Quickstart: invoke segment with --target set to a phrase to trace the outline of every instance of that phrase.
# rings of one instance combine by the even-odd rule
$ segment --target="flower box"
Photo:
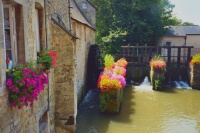
[[[119,112],[121,103],[123,98],[123,89],[119,89],[119,90],[116,89],[108,92],[100,92],[100,112]]]
[[[48,84],[48,79],[47,75],[43,72],[37,64],[33,62],[27,62],[27,64],[25,65],[20,65],[14,68],[12,68],[12,71],[7,70],[7,77],[6,84],[9,91],[9,101],[12,107],[16,107],[19,109],[20,109],[24,106],[28,106],[32,107],[34,103],[34,101],[37,101],[40,93],[45,89],[45,84]]]
[[[190,84],[193,89],[197,89],[200,90],[200,81],[199,83],[200,75],[200,53],[197,53],[197,54],[193,56],[191,61],[190,62],[190,70],[191,68],[190,75]]]
[[[106,55],[104,61],[105,59],[105,64],[104,62],[105,67],[103,73],[102,71],[99,77],[97,86],[100,90],[100,97],[99,95],[100,101],[100,112],[119,112],[120,107],[122,99],[123,99],[123,87],[126,86],[126,82],[125,78],[126,72],[127,61],[124,59],[123,58],[114,63],[114,58],[110,55]]]
[[[165,80],[164,76],[165,72],[164,70],[156,70],[152,68],[154,67],[151,67],[150,76],[151,83],[152,85],[152,89],[155,90],[161,90],[163,88],[164,84],[164,80]]]
[[[164,85],[165,77],[166,66],[166,62],[160,57],[162,56],[157,55],[159,56],[155,56],[150,62],[150,68],[151,66],[150,74],[150,78],[152,86],[152,89],[155,90],[159,90],[163,89]]]
[[[200,90],[200,65],[198,64],[191,64],[190,80],[190,84],[193,89],[197,89]]]

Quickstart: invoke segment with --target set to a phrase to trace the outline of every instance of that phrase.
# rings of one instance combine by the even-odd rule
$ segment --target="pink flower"
[[[39,64],[40,67],[42,67],[42,64]]]
[[[6,59],[6,63],[9,63],[10,62],[10,58],[7,57]]]
[[[56,62],[52,61],[52,64],[55,68],[56,66]]]
[[[49,53],[53,60],[55,60],[57,56],[57,54],[55,52],[51,51]]]
[[[48,70],[46,70],[45,73],[49,74],[51,72]]]

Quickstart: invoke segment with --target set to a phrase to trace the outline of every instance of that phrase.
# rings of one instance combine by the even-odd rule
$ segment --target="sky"
[[[195,24],[196,25],[200,25],[200,0],[169,0],[174,6],[175,4],[175,6],[173,10],[173,14],[179,19],[180,19],[184,22],[191,22]]]

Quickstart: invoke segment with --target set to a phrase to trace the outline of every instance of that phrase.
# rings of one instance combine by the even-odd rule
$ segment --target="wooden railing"
[[[141,70],[140,75],[144,75],[142,74],[144,71],[145,67],[149,67],[149,62],[153,57],[155,55],[161,55],[163,58],[167,63],[167,68],[168,72],[166,76],[168,76],[170,79],[170,71],[172,71],[172,66],[176,68],[178,74],[179,74],[181,73],[180,68],[182,66],[186,66],[188,70],[189,69],[189,65],[188,65],[190,61],[192,56],[191,53],[193,49],[193,46],[169,46],[171,47],[165,46],[156,46],[158,47],[150,46],[122,46],[122,56],[127,59],[127,60],[129,63],[130,75],[134,75],[138,70],[136,69],[137,67],[140,71]],[[176,76],[179,77],[178,75]]]

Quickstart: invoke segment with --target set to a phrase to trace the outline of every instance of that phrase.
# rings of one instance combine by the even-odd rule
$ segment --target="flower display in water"
[[[124,58],[119,59],[116,63],[116,65],[122,67],[126,68],[126,67],[128,63]]]
[[[118,62],[114,63],[114,58],[110,55],[105,57],[105,66],[104,71],[100,74],[97,85],[101,92],[109,92],[109,91],[117,89],[117,90],[122,88],[122,87],[126,86],[126,81],[124,77],[126,74],[126,70],[125,68],[127,64],[126,60],[122,58],[123,59],[118,60]]]
[[[9,78],[7,78],[6,84],[8,89],[10,90],[10,94],[9,98],[11,103],[11,106],[16,107],[18,107],[18,109],[21,109],[21,107],[26,106],[33,106],[33,102],[36,100],[38,100],[38,97],[41,91],[43,91],[45,86],[48,82],[48,78],[47,77],[42,70],[38,70],[33,68],[18,66]]]
[[[200,53],[197,54],[193,56],[191,62],[190,60],[190,64],[196,64],[200,65]]]
[[[166,62],[163,60],[156,60],[152,59],[150,62],[150,66],[154,68],[156,70],[161,69],[165,69],[166,67]]]
[[[42,65],[42,69],[45,73],[46,71],[47,70],[48,70],[53,67],[55,68],[56,66],[56,61],[57,55],[54,51],[50,50],[51,51],[44,51],[38,52],[37,64],[38,63],[41,67]]]
[[[98,89],[99,87],[102,92],[107,92],[113,89],[121,89],[122,87],[122,86],[121,82],[117,79],[111,79],[109,75],[105,74],[101,75],[98,81]]]
[[[126,81],[124,77],[125,76],[113,74],[111,78],[112,79],[116,79],[120,81],[123,87],[127,86],[126,85]]]
[[[126,76],[126,69],[124,67],[116,66],[115,67],[113,70],[114,75],[115,74],[119,74],[125,76]]]
[[[110,70],[114,67],[114,59],[111,55],[107,54],[106,54],[104,58],[104,62],[105,68],[103,69]]]
[[[106,74],[110,76],[110,78],[113,74],[112,70],[105,70],[104,69],[103,74]]]

